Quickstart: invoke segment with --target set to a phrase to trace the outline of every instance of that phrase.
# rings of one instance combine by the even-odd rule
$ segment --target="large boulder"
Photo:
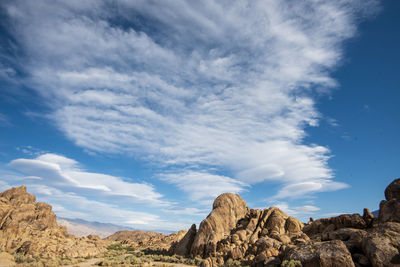
[[[389,184],[385,190],[385,197],[387,201],[394,199],[396,199],[400,201],[400,178],[396,178],[391,184]]]
[[[368,224],[367,223],[360,214],[345,214],[334,217],[319,219],[311,222],[303,228],[303,232],[310,236],[312,236],[316,234],[320,234],[326,232],[332,231],[343,228],[348,228],[363,229],[367,228]]]
[[[196,226],[194,223],[182,239],[178,242],[173,243],[170,249],[169,248],[170,253],[179,255],[184,256],[188,256],[197,232]]]
[[[215,254],[218,242],[230,235],[231,230],[235,228],[238,221],[246,216],[247,210],[246,203],[238,194],[226,193],[219,196],[213,203],[213,209],[206,219],[201,222],[199,229],[194,239],[191,249],[191,255],[208,256],[212,256]]]
[[[300,261],[303,267],[353,267],[355,266],[350,253],[343,242],[338,240],[322,242],[311,242],[300,245],[288,251],[284,259],[288,261]]]
[[[379,215],[378,219],[381,223],[390,222],[400,222],[400,178],[398,178],[393,181],[385,190],[385,196],[386,200],[382,200],[380,204]]]
[[[343,241],[346,246],[351,253],[356,253],[362,250],[362,243],[364,238],[367,234],[367,231],[359,229],[347,228],[342,228],[337,230],[321,234],[321,241],[339,240]]]
[[[362,248],[364,253],[369,259],[373,267],[383,267],[400,266],[400,256],[399,252],[400,248],[400,223],[388,222],[378,226],[370,231],[364,238],[362,244]]]
[[[400,202],[396,199],[392,199],[387,201],[383,200],[380,203],[379,216],[378,218],[379,222],[383,223],[388,222],[400,222]]]

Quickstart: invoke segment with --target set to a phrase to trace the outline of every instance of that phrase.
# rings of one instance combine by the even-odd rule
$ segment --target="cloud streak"
[[[27,82],[45,99],[51,99],[52,114],[47,115],[61,131],[77,145],[91,151],[101,153],[121,153],[152,162],[162,178],[187,193],[190,199],[206,203],[222,191],[242,192],[250,185],[266,180],[282,182],[283,186],[276,198],[286,198],[290,189],[298,189],[296,196],[343,188],[344,184],[332,181],[334,175],[327,163],[331,153],[327,147],[304,143],[305,128],[317,126],[321,116],[316,109],[313,94],[323,92],[337,84],[328,74],[342,62],[342,42],[356,34],[357,19],[374,9],[373,1],[367,1],[368,9],[362,7],[359,1],[208,1],[204,2],[172,1],[154,2],[144,1],[108,1],[64,2],[39,0],[39,2],[7,1],[2,5],[15,29],[14,37],[27,56],[24,72],[28,74]],[[63,181],[78,187],[114,192],[113,186],[123,182],[107,176],[95,176],[103,181],[104,188],[95,188],[90,174],[83,175],[85,182],[77,182],[74,176],[82,174],[72,170],[60,173],[54,162],[41,163],[37,158],[35,171],[46,168]],[[141,185],[153,200],[160,198],[147,185]],[[140,198],[134,191],[125,194],[121,188],[120,194]],[[32,161],[12,163],[29,165]]]
[[[48,185],[62,189],[78,190],[94,196],[119,197],[128,198],[130,202],[137,203],[145,203],[149,205],[169,206],[168,202],[162,200],[162,195],[156,192],[152,185],[144,183],[125,182],[123,178],[100,173],[95,173],[83,171],[82,168],[77,161],[60,155],[48,153],[40,156],[34,159],[17,159],[10,162],[9,166],[29,176],[27,178],[31,179],[36,176],[37,183],[44,186]]]

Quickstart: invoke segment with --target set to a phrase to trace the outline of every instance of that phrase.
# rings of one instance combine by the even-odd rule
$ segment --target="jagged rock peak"
[[[23,204],[33,203],[36,201],[36,197],[32,194],[28,193],[25,185],[21,185],[20,187],[13,187],[1,193],[0,194],[0,198],[4,198],[4,199],[13,203],[25,203]]]
[[[262,210],[248,208],[245,201],[238,194],[226,193],[216,198],[213,204],[213,208],[210,214],[201,223],[197,232],[194,224],[185,237],[178,243],[173,245],[170,251],[175,254],[208,257],[214,257],[219,258],[219,262],[223,258],[241,259],[245,258],[250,261],[257,257],[260,259],[268,257],[274,257],[278,255],[281,248],[292,242],[305,242],[309,240],[308,236],[302,233],[303,223],[293,217],[289,216],[278,208],[272,207]]]
[[[46,203],[36,202],[35,196],[27,192],[26,186],[19,186],[0,193],[0,251],[4,251],[10,253],[20,253],[26,255],[36,256],[49,258],[60,257],[70,257],[95,255],[105,250],[105,246],[101,240],[87,239],[79,239],[67,233],[66,228],[58,225],[56,220],[56,216],[52,211],[52,207]]]

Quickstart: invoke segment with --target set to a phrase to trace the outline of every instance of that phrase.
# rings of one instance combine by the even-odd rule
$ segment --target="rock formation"
[[[169,250],[173,243],[174,245],[186,235],[186,231],[182,230],[178,232],[168,235],[163,235],[165,234],[149,231],[143,231],[139,230],[129,231],[125,230],[123,231],[119,231],[109,236],[104,239],[111,241],[116,241],[120,242],[124,244],[128,244],[133,247],[139,249],[148,249],[161,251],[165,251]]]
[[[385,190],[386,200],[381,201],[378,219],[368,209],[364,209],[363,214],[344,214],[336,217],[312,220],[305,225],[295,218],[274,207],[262,210],[251,209],[247,207],[245,201],[235,194],[223,194],[216,199],[213,205],[213,209],[206,219],[202,221],[197,232],[194,224],[183,239],[169,248],[172,253],[194,257],[199,256],[204,257],[203,266],[219,266],[233,260],[240,261],[241,265],[262,266],[293,266],[360,267],[364,266],[383,267],[400,266],[400,179],[396,179]]]
[[[386,188],[385,192],[385,196],[386,200],[382,200],[380,204],[379,215],[379,221],[384,223],[385,222],[400,222],[400,178],[395,180]]]
[[[181,240],[178,240],[172,244],[169,250],[170,253],[179,255],[184,256],[189,256],[192,245],[197,232],[195,223],[194,223]]]
[[[237,221],[243,218],[246,214],[247,210],[245,201],[237,194],[226,193],[219,196],[214,202],[212,211],[206,219],[201,222],[199,229],[194,238],[190,251],[191,255],[198,255],[202,256],[207,255],[212,255],[216,250],[217,243],[230,235],[231,230],[235,228]]]
[[[13,256],[10,254],[6,252],[0,252],[0,266],[3,267],[11,267],[16,266],[16,263]]]
[[[295,248],[290,250],[285,256],[285,258],[294,261],[300,261],[303,266],[350,266],[355,266],[351,255],[342,241],[338,240],[332,240],[334,241],[320,242],[310,242],[302,244]]]
[[[104,251],[106,246],[102,240],[93,236],[86,238],[77,238],[69,234],[64,227],[60,227],[56,221],[56,215],[53,213],[50,205],[44,203],[36,202],[35,196],[26,192],[26,187],[22,186],[17,188],[13,188],[0,194],[0,251],[47,258],[65,257],[92,256]]]
[[[192,226],[187,235],[177,244],[171,247],[171,252],[180,255],[190,254],[192,256],[211,257],[215,258],[215,262],[220,263],[230,258],[234,260],[241,260],[249,262],[262,261],[278,256],[292,243],[300,244],[309,241],[308,236],[302,232],[303,223],[293,217],[289,216],[277,208],[273,207],[262,210],[248,209],[244,200],[235,194],[226,193],[218,197],[214,202],[213,209],[206,219],[202,221],[197,232],[195,230],[195,226]]]

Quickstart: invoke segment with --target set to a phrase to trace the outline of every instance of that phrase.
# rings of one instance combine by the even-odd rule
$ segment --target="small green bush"
[[[302,267],[302,265],[300,261],[296,260],[292,260],[288,261],[289,260],[284,260],[281,265],[281,267]]]
[[[228,267],[231,267],[242,266],[241,262],[237,260],[232,260],[234,259],[229,258],[225,263],[224,265]]]

